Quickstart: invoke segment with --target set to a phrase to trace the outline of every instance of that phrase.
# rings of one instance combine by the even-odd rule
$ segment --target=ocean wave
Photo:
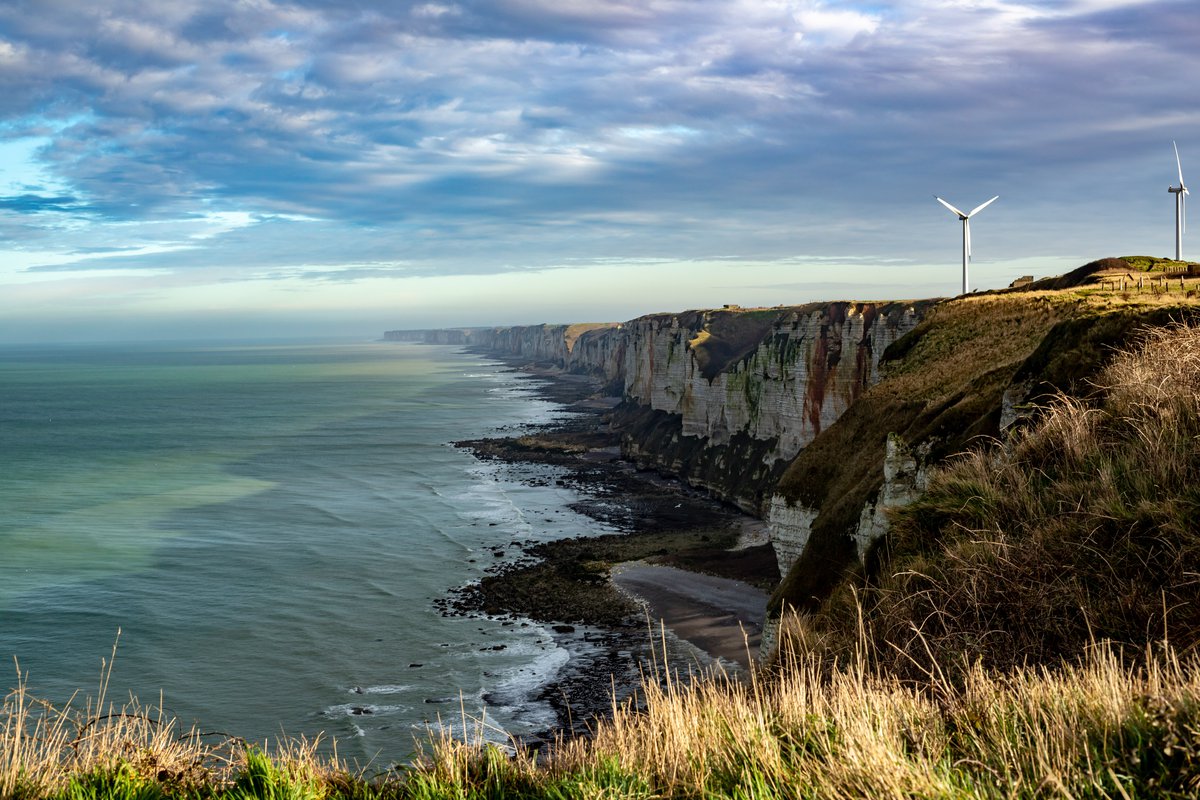
[[[567,648],[553,644],[547,645],[552,639],[547,635],[517,646],[516,652],[534,656],[524,664],[509,668],[499,673],[494,684],[485,687],[482,696],[494,719],[505,728],[519,732],[531,732],[547,730],[557,723],[556,712],[549,702],[539,697],[548,685],[552,683],[571,659],[571,653]]]

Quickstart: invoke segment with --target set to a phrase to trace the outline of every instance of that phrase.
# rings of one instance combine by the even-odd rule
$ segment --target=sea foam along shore
[[[611,715],[614,691],[620,700],[633,692],[658,649],[656,642],[665,619],[668,657],[678,671],[695,672],[721,659],[729,669],[748,663],[746,632],[756,637],[766,603],[766,592],[779,579],[772,550],[758,537],[745,535],[758,522],[675,481],[640,471],[619,459],[619,439],[608,423],[607,412],[616,400],[593,396],[599,385],[583,377],[541,369],[523,369],[541,396],[565,404],[574,413],[551,424],[513,436],[458,442],[482,459],[512,464],[554,464],[564,469],[560,483],[577,488],[582,498],[571,507],[621,532],[596,536],[585,531],[576,537],[525,546],[522,559],[499,563],[485,578],[454,593],[443,606],[447,613],[472,613],[534,621],[554,625],[558,645],[573,654],[555,679],[543,688],[536,700],[550,702],[558,712],[558,731],[547,730],[531,741],[553,738],[560,731],[587,733],[596,718]],[[639,589],[632,578],[609,580],[613,565],[652,560],[654,569],[671,566],[669,586]],[[723,580],[752,579],[759,584],[717,591]],[[516,370],[526,365],[509,361]]]

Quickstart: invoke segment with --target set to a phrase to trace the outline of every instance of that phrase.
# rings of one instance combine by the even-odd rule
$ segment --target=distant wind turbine
[[[970,213],[964,213],[943,199],[935,196],[936,200],[959,217],[963,225],[963,280],[962,291],[965,295],[968,291],[968,266],[971,255],[971,243],[969,219],[981,211],[996,200],[998,195],[973,209]]]
[[[1185,197],[1190,193],[1184,184],[1180,159],[1176,143],[1173,140],[1173,147],[1175,151],[1180,187],[1169,187],[1168,191],[1176,195],[1176,249],[1175,260],[1179,261],[1183,260],[1182,246],[1183,236],[1186,231],[1186,204]]]

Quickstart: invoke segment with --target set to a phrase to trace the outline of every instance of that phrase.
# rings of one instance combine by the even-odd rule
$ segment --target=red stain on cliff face
[[[823,406],[828,374],[828,329],[826,325],[822,325],[809,357],[808,370],[808,379],[805,389],[804,414],[813,431],[813,436],[819,435],[821,431],[820,411]]]
[[[881,317],[881,308],[875,304],[862,304],[834,303],[822,310],[819,334],[814,340],[808,358],[808,376],[803,405],[803,417],[811,427],[813,436],[820,435],[822,428],[821,419],[822,413],[831,398],[838,398],[846,408],[853,403],[870,384],[874,358],[872,330]],[[848,364],[839,371],[843,355],[842,351],[845,326],[854,313],[862,315],[863,331],[861,339],[850,344],[854,349],[853,368]]]
[[[856,346],[854,379],[850,388],[850,403],[855,402],[859,396],[870,384],[873,359],[872,340],[872,328],[879,315],[879,308],[873,304],[865,304],[860,307],[863,320],[863,336]]]
[[[841,331],[846,319],[848,306],[844,303],[829,304],[823,311],[819,331],[808,360],[808,380],[805,390],[803,413],[813,432],[814,437],[821,433],[821,414],[825,405],[827,392],[832,388],[831,383],[836,383],[836,369],[841,357]]]

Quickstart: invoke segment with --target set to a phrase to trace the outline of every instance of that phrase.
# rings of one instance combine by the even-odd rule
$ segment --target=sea
[[[514,543],[606,532],[604,525],[570,510],[577,491],[556,483],[553,466],[513,468],[478,460],[452,441],[514,433],[563,418],[567,410],[538,396],[530,379],[493,360],[454,347],[392,342],[235,343],[0,347],[0,691],[24,681],[30,694],[53,703],[82,705],[110,671],[107,700],[119,706],[133,697],[200,731],[271,744],[284,737],[320,737],[344,759],[380,766],[407,760],[419,742],[440,731],[500,739],[548,729],[555,714],[537,695],[571,657],[545,626],[523,621],[441,615],[434,602],[520,552]]]

